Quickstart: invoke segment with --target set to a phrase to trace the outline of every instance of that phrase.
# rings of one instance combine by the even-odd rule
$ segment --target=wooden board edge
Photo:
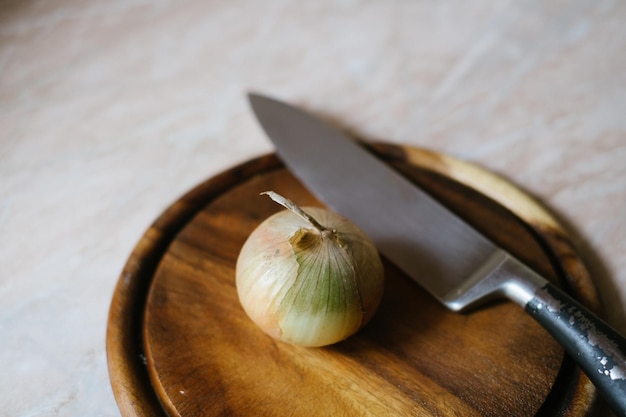
[[[429,150],[415,147],[401,147],[404,151],[403,157],[407,162],[452,179],[477,191],[501,205],[527,224],[533,234],[553,259],[553,265],[561,277],[564,288],[579,301],[592,311],[602,317],[602,311],[598,294],[587,268],[578,254],[567,232],[548,208],[531,195],[503,177],[476,164]],[[564,376],[560,379],[573,378],[574,382],[566,392],[555,393],[555,396],[570,397],[570,410],[558,410],[561,416],[582,416],[593,415],[599,406],[599,399],[596,387],[571,359],[565,357],[562,369]],[[550,414],[546,409],[538,414]]]
[[[223,172],[195,187],[174,203],[157,218],[140,239],[123,268],[115,288],[109,311],[106,338],[106,348],[109,376],[116,401],[123,417],[167,416],[151,383],[147,368],[142,336],[143,320],[145,302],[154,272],[170,243],[194,214],[212,199],[244,179],[282,166],[274,153],[252,159]]]

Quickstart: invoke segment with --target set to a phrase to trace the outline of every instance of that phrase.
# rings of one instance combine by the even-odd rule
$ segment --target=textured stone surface
[[[167,205],[198,182],[230,166],[273,149],[249,113],[244,93],[251,88],[292,101],[330,118],[367,139],[424,146],[479,163],[513,180],[548,205],[566,224],[595,278],[611,323],[625,333],[626,277],[626,117],[626,29],[626,4],[617,0],[424,2],[306,1],[226,2],[117,0],[102,2],[12,0],[0,3],[0,320],[0,364],[0,414],[15,416],[119,416],[109,385],[104,340],[110,298],[121,267],[143,231]]]

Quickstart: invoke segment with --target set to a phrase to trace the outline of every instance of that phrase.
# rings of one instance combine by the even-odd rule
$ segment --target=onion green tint
[[[268,334],[285,342],[307,346],[321,346],[341,341],[358,331],[371,317],[378,306],[383,292],[383,267],[376,248],[364,233],[348,220],[327,210],[312,208],[301,209],[283,197],[272,193],[266,193],[288,209],[272,216],[259,225],[245,242],[237,262],[237,290],[241,303],[249,317]]]

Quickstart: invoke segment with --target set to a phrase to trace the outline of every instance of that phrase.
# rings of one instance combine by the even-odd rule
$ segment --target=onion
[[[300,208],[282,196],[271,191],[266,193],[275,201],[287,208],[266,219],[253,231],[244,244],[238,258],[236,268],[236,284],[239,299],[246,313],[264,332],[277,339],[288,343],[305,346],[322,346],[338,342],[352,335],[368,322],[378,307],[383,293],[383,267],[377,249],[368,237],[354,224],[337,214],[328,210],[312,207]]]

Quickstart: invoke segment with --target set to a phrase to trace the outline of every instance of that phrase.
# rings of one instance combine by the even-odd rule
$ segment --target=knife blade
[[[248,97],[253,111],[262,127],[275,146],[278,156],[302,183],[332,209],[348,218],[364,230],[375,243],[381,253],[437,299],[453,311],[461,311],[496,297],[505,297],[517,303],[552,335],[582,368],[616,414],[626,416],[626,339],[615,330],[557,287],[488,239],[406,178],[339,131],[296,107],[263,95],[251,93]]]

